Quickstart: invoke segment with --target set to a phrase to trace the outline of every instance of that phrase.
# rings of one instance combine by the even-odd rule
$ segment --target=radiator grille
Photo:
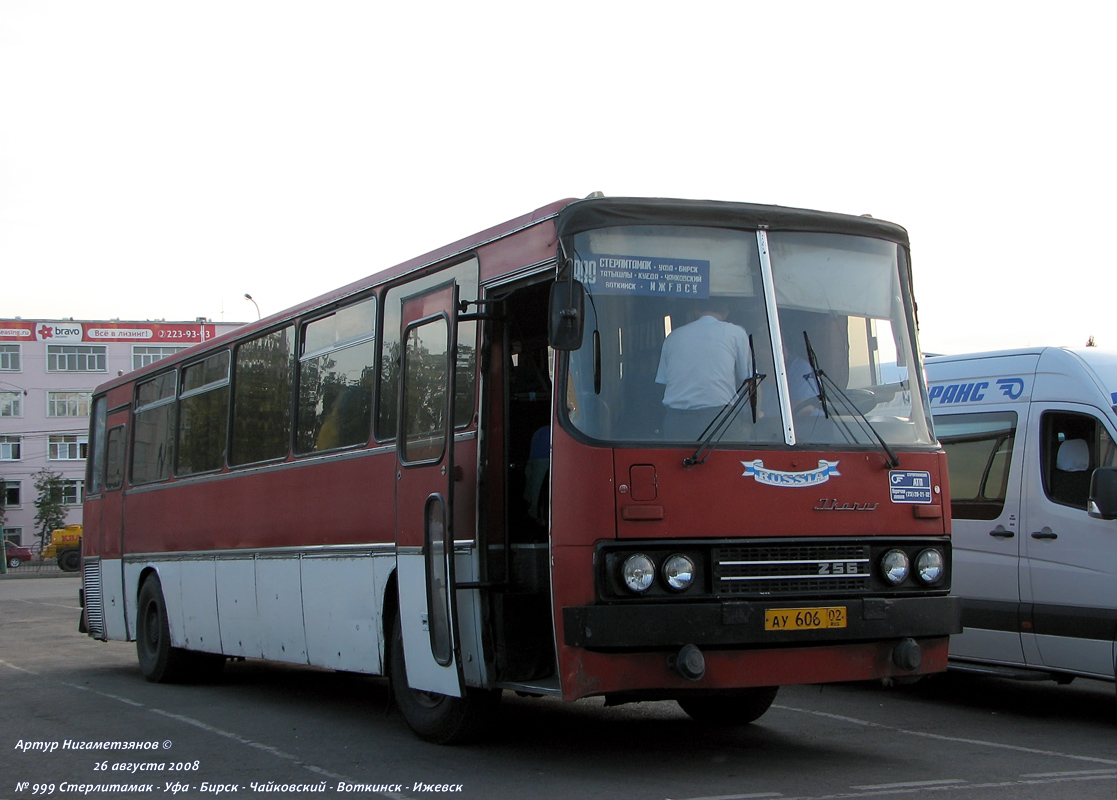
[[[95,638],[105,640],[104,613],[100,566],[100,559],[87,559],[83,563],[83,588],[84,606],[88,633]]]
[[[870,554],[868,544],[853,543],[849,544],[810,544],[788,545],[758,544],[716,548],[713,553],[714,593],[720,596],[762,596],[853,592],[867,590],[870,585]]]

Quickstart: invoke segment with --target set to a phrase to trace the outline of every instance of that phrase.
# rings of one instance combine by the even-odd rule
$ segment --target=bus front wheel
[[[773,703],[779,687],[759,687],[738,692],[728,695],[707,695],[676,699],[677,703],[692,719],[703,724],[724,726],[749,724],[763,715]]]
[[[497,710],[501,694],[500,690],[489,690],[467,687],[460,698],[411,689],[407,678],[401,622],[398,613],[391,638],[389,660],[390,683],[394,699],[409,727],[423,740],[439,744],[461,744],[477,740],[486,732]]]

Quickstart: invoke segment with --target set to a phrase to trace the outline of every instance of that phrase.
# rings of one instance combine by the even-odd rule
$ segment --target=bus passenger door
[[[396,520],[397,535],[397,581],[407,677],[410,688],[455,697],[462,697],[463,685],[460,667],[454,575],[453,490],[454,486],[453,407],[455,376],[457,283],[451,282],[403,301],[397,451]]]

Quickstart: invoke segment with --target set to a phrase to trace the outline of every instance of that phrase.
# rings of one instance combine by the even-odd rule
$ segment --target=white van
[[[1114,681],[1117,670],[1117,451],[1117,353],[1045,348],[927,358],[926,365],[935,432],[947,451],[953,522],[953,592],[963,598],[963,633],[950,641],[951,667],[1014,677],[1052,678],[1063,683],[1078,675]]]

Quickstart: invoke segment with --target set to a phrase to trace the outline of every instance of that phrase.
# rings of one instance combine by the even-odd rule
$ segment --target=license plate
[[[802,630],[812,630],[847,627],[847,618],[846,607],[821,607],[819,608],[782,609],[770,609],[765,612],[765,631]]]

